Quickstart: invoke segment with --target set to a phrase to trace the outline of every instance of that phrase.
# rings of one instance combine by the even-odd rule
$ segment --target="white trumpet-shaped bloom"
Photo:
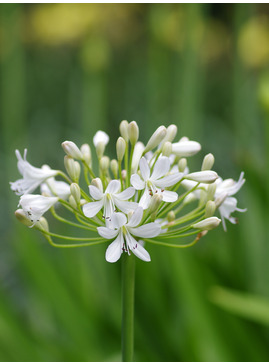
[[[127,223],[127,217],[122,213],[114,213],[111,218],[112,228],[104,227],[99,227],[97,228],[99,235],[106,239],[115,239],[109,246],[106,251],[106,260],[112,263],[118,260],[123,252],[127,252],[130,256],[130,251],[143,261],[151,261],[150,256],[141,243],[137,241],[134,237],[143,238],[152,238],[158,236],[161,232],[161,226],[157,223],[149,223],[144,225],[138,226],[141,222],[143,215],[143,208],[138,206]]]
[[[141,178],[138,174],[133,174],[131,177],[131,183],[135,188],[137,190],[145,190],[138,204],[144,208],[142,209],[147,209],[149,205],[151,198],[153,194],[158,193],[162,195],[164,202],[173,202],[177,200],[178,196],[177,192],[169,191],[165,190],[166,187],[170,187],[176,184],[183,177],[183,173],[175,173],[164,176],[169,172],[170,168],[170,162],[168,157],[160,157],[154,165],[152,174],[150,174],[150,168],[148,163],[146,159],[142,157],[139,164],[141,174]]]
[[[45,183],[42,183],[40,187],[42,195],[43,194],[44,194],[48,196],[57,196],[62,199],[67,200],[70,195],[70,185],[67,183],[63,181],[58,181],[53,177],[47,179]],[[46,165],[42,166],[42,170],[44,170],[48,172],[51,170],[49,166]]]
[[[48,210],[58,201],[58,197],[47,197],[40,195],[26,194],[22,196],[21,197],[19,203],[19,204],[22,208],[26,216],[33,224],[32,226],[37,222],[38,222],[42,215]]]
[[[83,207],[83,211],[86,217],[90,218],[95,216],[102,208],[104,208],[103,217],[109,221],[116,208],[125,213],[127,213],[135,209],[139,205],[136,203],[131,201],[127,201],[135,194],[135,189],[132,187],[130,187],[121,192],[120,193],[121,185],[118,180],[113,180],[109,182],[109,183],[104,193],[102,184],[100,184],[100,189],[92,185],[89,186],[89,191],[91,196],[95,201],[87,203]]]
[[[28,194],[32,192],[43,182],[48,178],[54,177],[59,171],[50,169],[48,170],[40,168],[33,167],[26,159],[27,149],[24,149],[24,159],[18,150],[15,151],[18,161],[17,165],[19,171],[23,178],[20,179],[14,182],[10,182],[11,188],[14,192],[18,195]]]

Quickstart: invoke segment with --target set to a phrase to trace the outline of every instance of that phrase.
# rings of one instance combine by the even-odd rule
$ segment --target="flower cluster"
[[[29,227],[34,227],[42,232],[51,245],[59,247],[73,247],[93,245],[111,241],[106,251],[106,261],[115,263],[123,253],[132,254],[145,261],[150,261],[150,255],[144,247],[145,242],[172,247],[185,247],[194,245],[208,231],[218,226],[221,220],[226,230],[225,219],[235,224],[237,220],[231,214],[236,211],[245,211],[237,207],[237,200],[234,196],[245,182],[242,172],[237,182],[231,179],[222,180],[212,168],[214,163],[214,156],[210,153],[204,157],[200,171],[190,173],[186,158],[193,156],[201,150],[200,144],[185,137],[175,142],[177,128],[174,124],[167,127],[161,126],[153,134],[146,145],[139,141],[139,129],[136,122],[128,122],[124,120],[120,124],[120,136],[116,143],[116,159],[111,160],[104,153],[109,140],[108,134],[99,130],[94,137],[93,142],[98,161],[98,168],[95,170],[92,164],[92,152],[89,144],[83,144],[80,148],[71,141],[66,141],[61,144],[65,152],[64,163],[67,174],[61,171],[52,169],[46,165],[39,168],[33,167],[26,159],[27,150],[25,149],[23,158],[17,149],[18,169],[23,178],[11,183],[11,189],[20,197],[19,208],[15,213],[17,218]],[[43,216],[48,209],[60,221],[91,232],[91,237],[68,237],[50,232],[47,221]],[[62,205],[76,220],[67,219],[56,212],[55,206]],[[75,240],[75,244],[55,244],[51,238]],[[174,244],[175,239],[184,238],[194,236],[194,240],[181,244]],[[89,193],[84,190],[81,180],[82,168]],[[214,215],[218,208],[222,220]],[[42,194],[32,194],[39,187]],[[54,178],[60,177],[61,181]]]

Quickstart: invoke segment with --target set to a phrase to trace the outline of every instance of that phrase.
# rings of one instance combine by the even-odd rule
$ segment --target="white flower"
[[[237,199],[229,196],[232,196],[238,192],[245,182],[244,176],[244,172],[241,172],[239,179],[237,182],[232,179],[223,180],[219,177],[216,182],[217,185],[215,194],[215,198],[224,201],[220,204],[219,209],[220,213],[224,230],[226,231],[225,219],[229,220],[231,223],[236,224],[238,220],[230,215],[235,211],[244,212],[248,209],[243,209],[237,208]]]
[[[107,145],[109,141],[109,137],[104,131],[100,131],[101,130],[97,131],[97,132],[93,138],[93,142],[95,147],[100,143],[104,143],[102,144]]]
[[[97,228],[99,235],[107,239],[112,239],[117,238],[108,246],[106,253],[106,260],[109,262],[116,262],[121,256],[122,252],[126,252],[130,255],[131,250],[136,256],[142,260],[146,261],[150,261],[150,255],[143,247],[134,237],[147,238],[151,238],[155,237],[159,235],[161,231],[161,226],[156,223],[151,223],[147,224],[137,227],[140,223],[142,219],[143,215],[143,211],[142,207],[138,207],[134,212],[131,217],[128,224],[126,216],[122,213],[114,213],[111,218],[112,226],[114,228],[102,227]]]
[[[160,157],[155,164],[153,170],[152,174],[150,176],[150,168],[146,159],[142,157],[139,164],[140,167],[141,177],[137,174],[133,174],[131,177],[131,183],[137,190],[141,190],[145,189],[144,193],[141,198],[139,204],[141,206],[145,209],[147,209],[149,205],[151,197],[156,193],[160,193],[163,197],[163,201],[168,202],[173,202],[177,200],[178,196],[176,192],[171,191],[167,191],[163,188],[173,186],[182,178],[183,174],[179,173],[176,173],[165,176],[169,171],[170,167],[170,162],[168,157]]]
[[[34,191],[38,186],[48,178],[55,176],[59,172],[51,169],[49,171],[39,168],[34,167],[26,160],[27,148],[24,151],[24,160],[21,156],[20,152],[17,150],[15,151],[18,161],[18,169],[23,178],[18,180],[14,182],[10,182],[11,188],[17,195],[21,195],[30,193]]]
[[[183,157],[187,157],[192,156],[199,152],[201,150],[201,146],[198,142],[194,141],[190,141],[187,137],[183,137],[179,142],[175,143],[172,144],[172,152],[178,156]]]
[[[47,197],[40,195],[26,194],[22,196],[21,197],[19,203],[19,204],[22,208],[26,216],[33,224],[32,226],[37,222],[38,222],[42,215],[48,210],[58,201],[58,197]]]
[[[55,195],[62,199],[67,200],[70,195],[70,185],[67,183],[63,181],[57,181],[52,177],[47,179],[45,183],[42,183],[40,187],[41,191],[41,193],[46,195],[49,196],[55,196]],[[46,165],[43,165],[41,169],[48,172],[51,171],[50,167]]]
[[[99,184],[100,188],[95,187],[97,186],[91,185],[89,186],[90,196],[96,201],[87,203],[83,207],[83,211],[85,215],[90,218],[93,217],[104,207],[104,218],[109,220],[114,212],[116,207],[121,211],[127,213],[135,209],[138,204],[127,200],[134,196],[135,190],[133,187],[130,187],[121,192],[120,191],[121,186],[119,180],[113,180],[109,182],[109,183],[104,193],[102,184]]]

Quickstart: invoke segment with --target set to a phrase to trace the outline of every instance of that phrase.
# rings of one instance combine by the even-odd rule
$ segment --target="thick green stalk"
[[[122,259],[122,361],[127,362],[133,361],[134,332],[134,299],[135,277],[135,258],[133,254],[129,256],[127,254],[123,254]]]

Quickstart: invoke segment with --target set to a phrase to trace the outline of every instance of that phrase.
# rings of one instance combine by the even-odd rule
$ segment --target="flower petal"
[[[128,188],[121,192],[116,195],[117,199],[123,200],[127,200],[131,198],[135,193],[135,188],[131,187],[128,187]]]
[[[143,157],[142,157],[139,164],[142,177],[145,180],[143,181],[147,181],[149,179],[150,175],[150,170],[147,160]]]
[[[103,194],[100,190],[100,189],[95,186],[91,185],[89,185],[89,190],[91,197],[95,200],[101,200],[103,196]]]
[[[165,191],[167,190],[163,191],[162,195],[163,197],[163,201],[166,202],[175,202],[178,198],[178,194],[176,192],[170,191]]]
[[[134,227],[138,226],[142,219],[143,215],[143,208],[139,206],[139,207],[136,208],[129,221],[127,225],[125,226]]]
[[[117,199],[119,198],[114,197],[114,200],[113,198],[115,205],[119,210],[127,214],[129,212],[134,210],[138,207],[138,203],[130,201],[124,201]]]
[[[161,232],[161,226],[157,223],[148,223],[150,224],[143,225],[139,227],[135,228],[129,228],[130,233],[135,236],[143,238],[150,238],[158,236]]]
[[[127,223],[127,219],[125,215],[124,214],[119,212],[120,213],[113,213],[111,217],[111,222],[113,227],[117,229],[118,229]]]
[[[174,185],[182,179],[184,175],[183,173],[176,173],[169,175],[160,179],[156,181],[155,182],[156,186],[161,188],[170,187]]]
[[[105,256],[107,261],[111,263],[118,261],[122,253],[123,249],[124,240],[122,234],[122,232],[120,232],[118,236],[109,246],[106,251],[106,255]]]
[[[117,180],[111,180],[108,185],[105,191],[105,194],[108,193],[112,194],[117,193],[120,189],[121,186],[119,181]]]
[[[131,183],[134,187],[137,190],[141,190],[145,188],[145,183],[140,177],[138,174],[133,174],[131,177]]]
[[[150,256],[148,252],[131,236],[129,232],[128,231],[125,237],[125,238],[129,248],[136,256],[142,260],[147,261],[151,261]]]
[[[103,200],[99,200],[99,201],[90,202],[84,205],[83,205],[82,209],[85,216],[90,218],[95,216],[101,209],[103,206],[104,202]]]
[[[170,168],[170,162],[168,157],[166,157],[162,156],[164,157],[159,157],[153,169],[153,172],[150,178],[152,179],[150,180],[155,180],[160,178],[167,174]]]
[[[97,228],[99,235],[106,239],[113,239],[118,233],[119,235],[119,231],[118,230],[110,229],[106,227],[97,227]]]
[[[151,197],[148,190],[146,188],[139,202],[139,207],[140,205],[143,209],[147,209],[149,205]]]

